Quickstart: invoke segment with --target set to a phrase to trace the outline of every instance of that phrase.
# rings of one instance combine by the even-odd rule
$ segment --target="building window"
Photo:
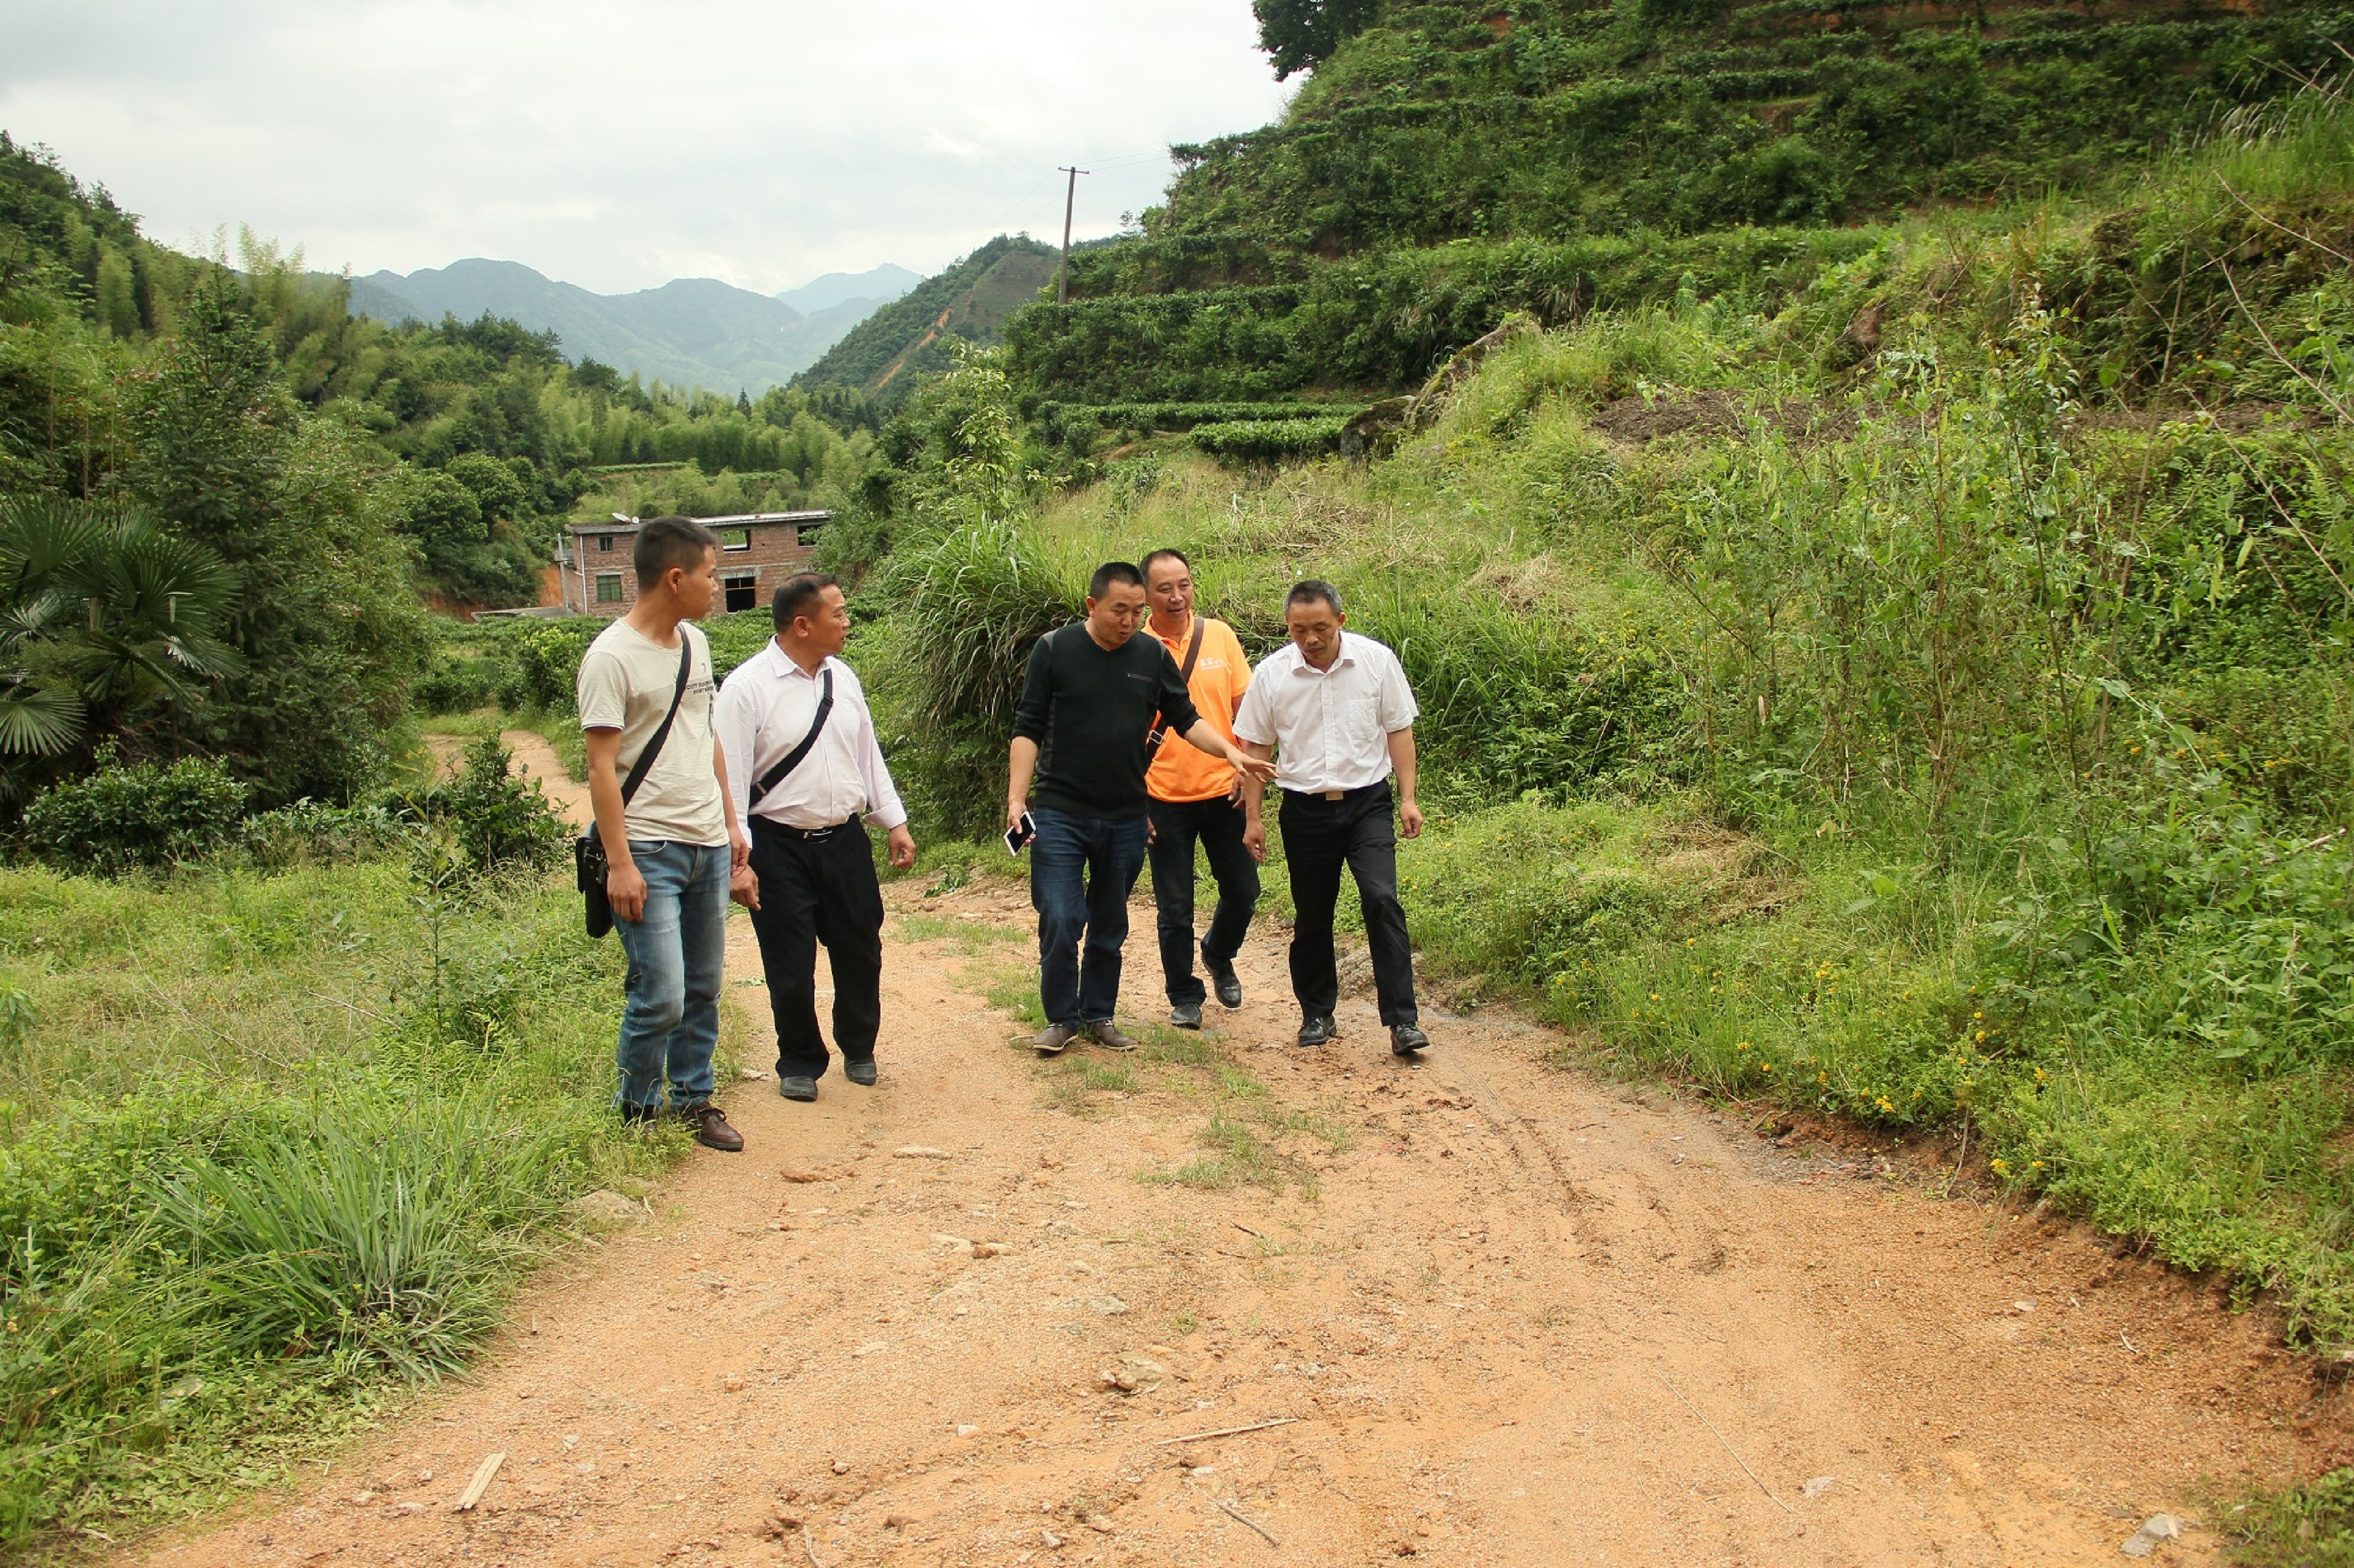
[[[730,613],[754,609],[758,604],[757,574],[753,572],[727,573],[722,579],[725,597],[725,609]]]
[[[610,553],[613,547],[613,535],[601,535],[597,536],[596,547],[599,552]]]
[[[750,546],[750,531],[748,527],[730,527],[718,530],[722,549],[727,551],[737,551],[748,550]]]
[[[818,523],[803,523],[796,525],[796,542],[799,546],[808,548],[814,546],[822,524]]]
[[[599,573],[596,578],[596,602],[602,604],[617,604],[622,601],[622,580],[620,573]]]

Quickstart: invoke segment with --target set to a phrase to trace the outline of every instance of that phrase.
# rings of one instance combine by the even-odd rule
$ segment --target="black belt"
[[[1284,789],[1282,793],[1292,798],[1304,800],[1339,801],[1360,799],[1386,788],[1389,781],[1385,779],[1356,789],[1304,791]]]
[[[787,838],[809,842],[823,841],[837,831],[860,825],[861,818],[854,814],[844,821],[810,829],[799,828],[758,816],[751,818],[754,833],[766,832]]]

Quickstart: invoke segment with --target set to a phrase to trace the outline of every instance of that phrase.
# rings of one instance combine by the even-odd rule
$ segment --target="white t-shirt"
[[[1394,652],[1373,639],[1343,631],[1338,656],[1329,670],[1320,672],[1307,662],[1296,645],[1288,644],[1259,663],[1234,719],[1234,733],[1240,741],[1275,747],[1279,788],[1302,792],[1360,789],[1387,779],[1392,769],[1386,736],[1413,725],[1419,710]]]
[[[727,847],[726,816],[714,764],[713,702],[716,685],[707,640],[700,629],[683,621],[677,630],[693,652],[689,680],[662,751],[624,812],[625,836],[631,842],[662,842]],[[618,782],[623,780],[662,723],[677,688],[680,651],[655,643],[623,620],[617,620],[591,642],[577,676],[577,705],[583,729],[619,729],[622,732],[615,764]]]

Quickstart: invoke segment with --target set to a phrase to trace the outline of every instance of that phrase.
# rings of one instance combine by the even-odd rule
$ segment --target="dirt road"
[[[311,1563],[1361,1564],[1406,1558],[1460,1564],[2025,1564],[2110,1563],[2146,1516],[2168,1510],[2190,1522],[2158,1562],[2213,1561],[2215,1490],[2349,1462],[2347,1407],[2210,1294],[2070,1232],[1849,1151],[1770,1145],[1705,1108],[1633,1097],[1556,1065],[1560,1038],[1500,1011],[1435,1019],[1428,1063],[1394,1065],[1363,997],[1343,1003],[1341,1041],[1312,1054],[1290,1046],[1278,931],[1257,930],[1241,965],[1247,1004],[1199,1036],[1156,1032],[1139,1059],[1034,1060],[1001,997],[1028,974],[1026,895],[1012,884],[942,892],[893,887],[882,1086],[864,1091],[829,1075],[814,1107],[744,1082],[729,1101],[749,1151],[695,1154],[652,1199],[651,1216],[550,1270],[524,1295],[478,1378],[226,1528],[123,1559],[175,1567]],[[742,1041],[760,1037],[758,957],[739,917],[729,958]],[[1161,1017],[1145,913],[1124,993],[1132,1018]],[[494,1450],[507,1456],[479,1511],[452,1511],[469,1476]]]

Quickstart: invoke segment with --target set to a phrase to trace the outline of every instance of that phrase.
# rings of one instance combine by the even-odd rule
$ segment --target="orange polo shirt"
[[[1213,618],[1197,617],[1204,630],[1201,650],[1189,682],[1189,693],[1199,713],[1220,735],[1233,741],[1233,716],[1250,681],[1251,668],[1236,636],[1228,625]],[[1230,793],[1233,772],[1224,761],[1203,753],[1172,733],[1161,744],[1147,774],[1149,795],[1170,803],[1204,800]],[[1148,618],[1144,629],[1159,640],[1182,669],[1193,630],[1190,624],[1174,639],[1161,637]]]

